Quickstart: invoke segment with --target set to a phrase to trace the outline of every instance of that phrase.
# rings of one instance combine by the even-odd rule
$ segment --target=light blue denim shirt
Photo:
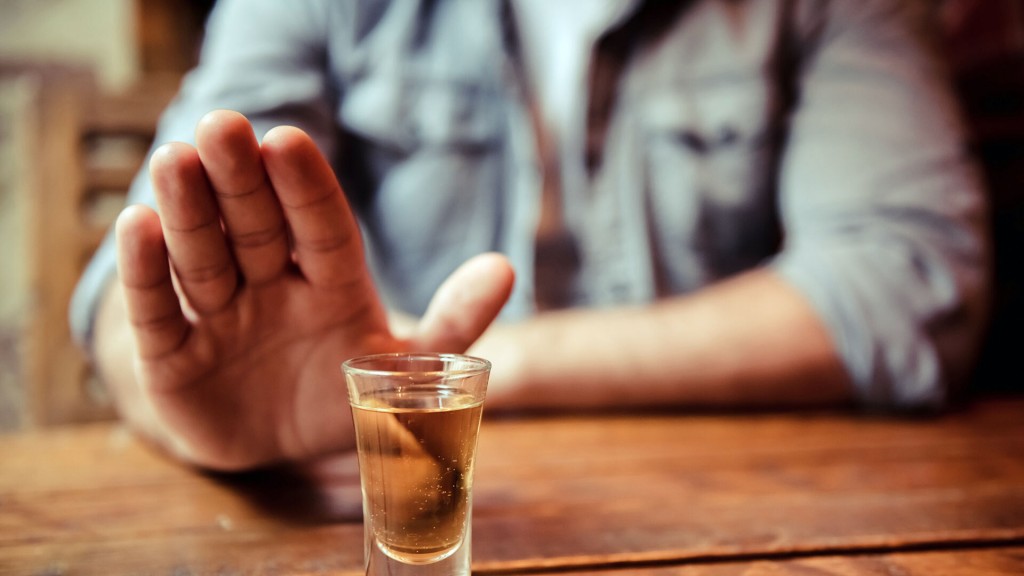
[[[557,285],[558,305],[601,307],[641,303],[694,290],[754,266],[769,266],[799,290],[822,317],[866,406],[939,408],[969,373],[987,309],[988,253],[984,199],[943,71],[930,50],[926,13],[918,5],[888,0],[707,0],[637,3],[600,38],[592,54],[587,100],[558,152],[562,236],[572,245],[551,267],[536,266],[542,174],[507,4],[488,0],[331,1],[221,0],[210,18],[202,59],[161,121],[156,142],[191,141],[199,117],[216,107],[242,111],[260,134],[283,123],[309,131],[328,157],[360,218],[376,278],[390,307],[421,314],[438,285],[460,262],[482,251],[503,251],[517,268],[519,281],[502,317],[512,321],[538,312],[537,286]],[[99,293],[116,268],[109,238],[93,259],[76,292],[71,314],[74,333],[87,346]],[[131,191],[131,201],[154,203],[148,176],[142,172]]]

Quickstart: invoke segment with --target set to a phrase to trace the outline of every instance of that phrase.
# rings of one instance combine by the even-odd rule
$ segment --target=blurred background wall
[[[127,86],[141,73],[140,54],[136,47],[136,29],[134,20],[136,4],[135,0],[0,0],[0,53],[4,58],[43,59],[80,63],[92,67],[103,86],[109,89],[119,89]]]

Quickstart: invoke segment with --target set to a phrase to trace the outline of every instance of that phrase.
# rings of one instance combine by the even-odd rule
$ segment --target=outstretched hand
[[[464,351],[489,326],[509,295],[514,277],[506,259],[490,253],[468,261],[441,287],[411,340],[394,336],[367,268],[358,226],[328,163],[305,132],[289,127],[275,128],[258,143],[247,120],[236,112],[218,111],[205,116],[197,130],[196,147],[174,142],[155,151],[150,166],[160,215],[143,205],[126,208],[117,222],[118,269],[128,318],[135,343],[135,379],[164,436],[158,440],[176,455],[199,465],[221,469],[240,469],[284,459],[304,459],[353,446],[350,414],[340,363],[360,354],[407,350]]]

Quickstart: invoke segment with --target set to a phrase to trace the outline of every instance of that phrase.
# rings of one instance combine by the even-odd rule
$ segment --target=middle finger
[[[207,114],[199,123],[196,134],[198,152],[213,188],[235,259],[247,283],[257,284],[273,279],[286,270],[290,260],[288,237],[281,207],[267,179],[258,142],[247,119],[237,112],[219,110]]]

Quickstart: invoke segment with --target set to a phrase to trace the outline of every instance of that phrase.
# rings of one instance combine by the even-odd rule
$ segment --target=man
[[[923,13],[913,4],[891,1],[542,2],[537,1],[249,2],[225,0],[212,15],[202,60],[160,126],[159,147],[133,189],[133,199],[158,205],[128,207],[79,287],[73,321],[131,425],[174,454],[200,466],[235,469],[351,448],[352,436],[339,364],[353,355],[394,350],[468,351],[495,362],[488,409],[570,409],[627,406],[801,405],[858,401],[867,407],[940,408],[969,372],[985,318],[988,256],[982,195],[963,143],[955,106],[929,48]]]

